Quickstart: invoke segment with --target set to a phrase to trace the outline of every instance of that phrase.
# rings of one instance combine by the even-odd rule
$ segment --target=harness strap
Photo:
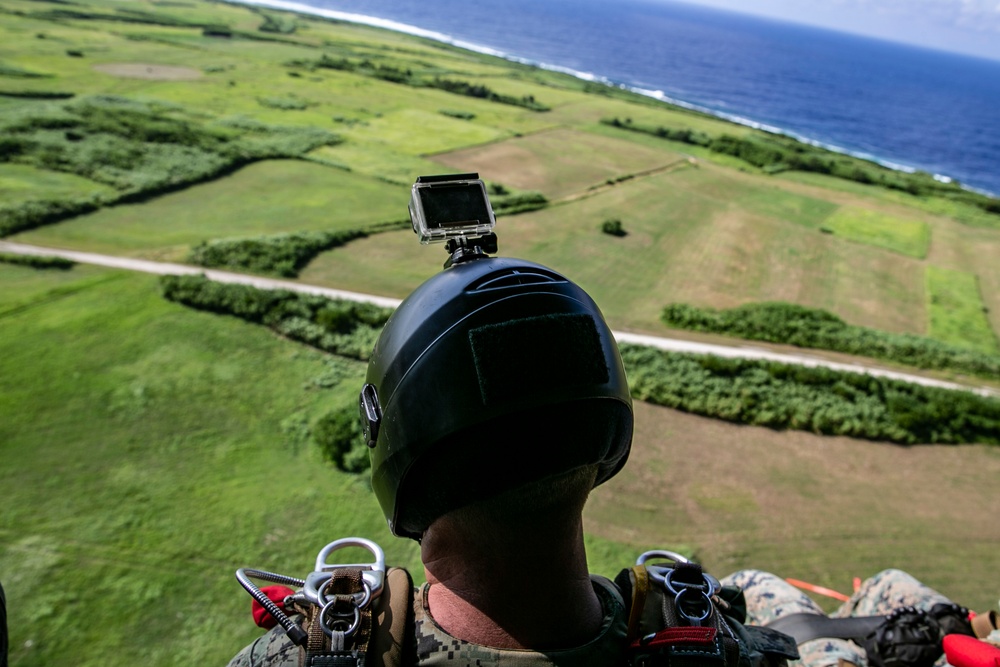
[[[646,598],[650,585],[648,572],[644,566],[639,565],[632,567],[633,580],[631,588],[631,597],[627,636],[629,643],[635,641],[639,636],[643,610],[645,606]]]
[[[371,664],[386,667],[397,667],[405,663],[405,657],[414,640],[413,613],[413,582],[408,570],[394,567],[387,570],[384,589],[379,599],[375,622],[370,641],[368,654]]]
[[[300,667],[363,667],[371,633],[371,606],[358,610],[354,595],[365,591],[361,568],[339,568],[332,573],[329,583],[323,587],[322,594],[332,599],[334,610],[340,605],[357,610],[358,622],[349,635],[341,628],[335,628],[328,634],[330,620],[323,618],[326,607],[310,605],[305,609],[307,640],[304,650],[300,652]]]
[[[794,638],[798,645],[814,639],[825,638],[835,638],[853,640],[859,643],[885,622],[887,616],[877,616],[838,618],[830,618],[824,615],[805,613],[797,613],[780,617],[767,624],[767,628],[779,631]]]

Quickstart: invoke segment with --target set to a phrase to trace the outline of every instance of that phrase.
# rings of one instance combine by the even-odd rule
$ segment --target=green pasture
[[[149,256],[174,255],[204,240],[303,231],[332,231],[366,228],[374,224],[406,218],[407,189],[366,176],[307,161],[285,160],[255,163],[223,178],[155,198],[145,203],[121,205],[12,236],[12,240],[56,247],[72,247],[94,251]]]
[[[838,210],[826,220],[823,229],[838,236],[857,242],[887,249],[901,254],[919,259],[926,257],[931,240],[931,235],[929,225],[922,221],[897,218],[872,210],[853,207],[846,207]]]
[[[330,387],[330,357],[238,320],[190,310],[160,298],[156,278],[84,267],[65,272],[0,265],[0,410],[5,416],[0,425],[0,482],[5,490],[5,510],[0,517],[0,577],[7,593],[13,665],[106,665],[202,663],[221,664],[259,633],[249,617],[249,599],[232,576],[238,566],[252,566],[302,576],[310,570],[318,548],[336,538],[359,534],[380,542],[392,564],[407,566],[421,578],[416,543],[392,538],[366,482],[326,465],[307,436],[310,425],[324,412],[354,405],[365,365],[345,360],[336,361],[338,382]],[[595,569],[608,575],[635,557],[638,548],[592,536]],[[22,308],[8,309],[12,289],[18,291]]]
[[[928,332],[930,336],[946,342],[972,348],[982,352],[995,353],[999,352],[996,336],[987,318],[977,279],[975,274],[928,265],[926,271],[926,283],[929,321]]]
[[[201,240],[362,228],[405,218],[409,184],[420,174],[478,169],[488,180],[559,199],[547,209],[499,219],[500,254],[539,261],[565,273],[592,293],[615,328],[665,334],[659,312],[670,301],[725,308],[751,301],[781,300],[830,310],[851,323],[899,332],[924,333],[997,347],[981,306],[1000,327],[1000,224],[979,209],[809,174],[765,175],[733,158],[603,125],[602,117],[631,117],[638,123],[743,135],[754,131],[608,88],[400,34],[297,15],[292,34],[261,33],[262,11],[226,3],[86,0],[72,4],[6,0],[0,10],[0,91],[66,92],[175,103],[180,115],[206,123],[241,117],[287,127],[317,127],[344,137],[345,143],[313,150],[306,159],[257,162],[218,179],[17,234],[17,242],[177,261]],[[0,262],[0,474],[5,510],[0,513],[0,577],[8,594],[13,666],[222,663],[258,634],[233,571],[245,565],[300,575],[310,570],[316,551],[331,539],[356,534],[381,542],[390,562],[420,572],[416,544],[391,538],[366,482],[323,463],[308,431],[328,411],[354,405],[364,365],[321,354],[255,325],[174,305],[160,297],[156,279],[86,266],[47,272]],[[691,551],[720,576],[737,567],[763,567],[848,591],[850,579],[893,565],[906,567],[964,603],[982,609],[996,601],[997,590],[981,584],[997,571],[998,531],[979,509],[997,502],[998,449],[977,446],[908,448],[735,426],[640,403],[632,460],[621,476],[595,491],[586,519],[592,570],[611,576],[647,547]],[[441,268],[443,246],[421,247],[406,230],[378,234],[326,252],[302,271],[301,281],[400,298]],[[545,113],[339,71],[293,65],[325,54],[477,83],[517,97],[529,94],[552,109]],[[818,230],[844,214],[926,222],[934,240],[927,258]],[[106,188],[72,174],[0,161],[0,199],[9,202],[107,193]],[[0,114],[30,114],[34,102],[0,96]],[[619,239],[600,232],[602,221],[620,218],[627,235]],[[52,19],[51,11],[68,8],[106,17]],[[229,26],[232,37],[207,37],[201,25]],[[147,12],[147,24],[107,19]],[[443,109],[474,114],[467,121],[442,114]]]
[[[192,312],[161,299],[155,279],[105,271],[99,284],[91,271],[73,272],[80,290],[53,300],[41,292],[32,307],[0,316],[5,335],[0,338],[0,408],[5,416],[0,431],[3,453],[0,466],[6,509],[0,522],[0,572],[8,597],[13,665],[79,664],[173,664],[190,661],[224,664],[237,647],[256,636],[247,614],[248,601],[231,576],[236,566],[255,565],[290,571],[308,569],[317,547],[345,533],[365,534],[381,541],[396,562],[415,564],[414,546],[388,539],[383,520],[364,483],[334,471],[298,435],[303,425],[332,407],[353,402],[354,384],[319,390],[310,382],[325,371],[322,356],[234,320]],[[26,280],[52,280],[49,292],[68,287],[64,274],[48,272]],[[4,290],[19,279],[4,268]],[[363,371],[355,366],[348,378],[357,382]]]
[[[72,199],[113,194],[113,189],[105,185],[71,174],[40,169],[32,166],[6,163],[0,163],[0,200],[5,204],[15,204],[26,200],[49,199]]]

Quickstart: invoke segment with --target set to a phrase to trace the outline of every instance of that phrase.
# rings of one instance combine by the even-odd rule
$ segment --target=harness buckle
[[[637,560],[637,565],[643,565],[651,578],[662,585],[670,593],[674,596],[674,601],[678,614],[686,620],[691,626],[698,627],[711,616],[713,605],[712,597],[721,589],[721,584],[716,578],[702,571],[701,567],[680,554],[670,551],[660,550],[645,552]],[[697,573],[699,581],[683,581],[677,574],[682,572],[685,576]],[[671,566],[646,564],[654,560],[668,560],[672,562]]]
[[[321,549],[317,556],[314,571],[306,577],[301,594],[309,601],[322,608],[327,606],[333,598],[325,591],[331,579],[333,571],[348,568],[361,570],[364,590],[354,594],[355,605],[360,609],[366,608],[372,599],[379,597],[384,586],[386,566],[384,552],[377,543],[363,538],[354,537],[340,539],[330,543]],[[331,563],[327,561],[333,552],[346,547],[360,547],[368,550],[374,557],[374,562],[355,564]]]

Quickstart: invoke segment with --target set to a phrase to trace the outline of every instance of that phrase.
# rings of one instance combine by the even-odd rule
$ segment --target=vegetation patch
[[[28,79],[41,78],[49,78],[53,76],[51,74],[36,72],[0,62],[0,76],[15,78],[24,78]]]
[[[605,220],[601,225],[601,231],[606,234],[617,237],[625,237],[627,234],[620,219],[614,218]]]
[[[931,239],[930,225],[922,221],[904,219],[891,216],[876,211],[854,207],[842,207],[824,222],[822,229],[849,240],[887,249],[901,254],[921,259],[926,257]]]
[[[931,336],[948,344],[977,351],[984,354],[995,355],[999,352],[996,335],[990,325],[981,296],[977,278],[974,274],[932,266],[926,268],[926,289],[929,319],[929,332]]]
[[[487,185],[491,205],[496,215],[513,215],[542,209],[549,205],[549,201],[542,193],[531,191],[515,191],[499,183],[494,182]]]
[[[194,80],[201,78],[203,73],[197,69],[184,67],[139,63],[107,63],[94,65],[93,69],[103,73],[118,77],[151,80],[169,80],[173,81]]]
[[[377,63],[368,58],[354,59],[323,54],[319,59],[297,59],[286,64],[292,68],[309,70],[326,69],[349,72],[367,77],[418,88],[433,88],[457,95],[481,99],[502,104],[520,107],[539,112],[549,111],[550,107],[536,100],[533,95],[525,95],[520,97],[498,93],[485,85],[462,80],[445,78],[438,76],[425,76],[414,72],[412,68],[403,68],[389,64]]]
[[[905,444],[1000,443],[1000,401],[965,392],[932,388],[859,374],[761,361],[667,352],[634,345],[620,347],[634,398],[713,418],[777,429],[797,429],[825,435],[838,435]]]
[[[340,138],[326,131],[307,127],[278,127],[247,119],[234,119],[208,124],[179,106],[98,95],[63,104],[39,103],[0,115],[0,162],[9,162],[74,174],[113,187],[117,192],[111,195],[92,195],[84,199],[34,201],[0,206],[0,237],[118,202],[134,201],[209,180],[257,160],[282,157],[300,157],[317,147],[336,144]]]
[[[333,300],[318,296],[300,294],[286,290],[263,290],[246,285],[221,283],[209,280],[203,276],[162,276],[161,288],[164,298],[198,309],[235,316],[253,323],[264,325],[284,336],[327,352],[355,359],[366,360],[369,356],[379,333],[392,311],[374,305],[343,300]]]
[[[193,248],[188,258],[190,263],[213,268],[226,268],[293,278],[319,253],[346,244],[352,240],[368,236],[368,232],[361,230],[344,230],[332,232],[305,232],[236,239],[226,239],[203,242]]]
[[[74,97],[76,93],[61,91],[18,91],[0,90],[0,97],[40,100],[49,100],[70,99]]]
[[[7,253],[0,253],[0,263],[4,263],[25,266],[38,269],[49,269],[68,270],[75,266],[75,262],[64,258],[49,256],[23,255]]]
[[[704,132],[638,123],[629,118],[612,117],[600,120],[606,125],[706,148],[713,152],[731,156],[771,174],[792,171],[814,172],[869,185],[875,185],[921,197],[939,197],[973,205],[989,213],[1000,215],[1000,199],[963,189],[957,181],[942,182],[925,172],[909,173],[890,169],[875,163],[800,142],[778,134],[756,133],[740,136],[725,134],[714,136]]]
[[[668,326],[673,328],[714,333],[748,339],[842,352],[900,363],[921,368],[949,370],[995,379],[1000,378],[1000,356],[983,349],[974,349],[931,338],[905,334],[896,334],[848,324],[835,315],[826,311],[783,302],[766,302],[749,304],[726,310],[703,308],[681,303],[671,304],[663,309],[661,319]],[[979,315],[987,327],[980,303]]]

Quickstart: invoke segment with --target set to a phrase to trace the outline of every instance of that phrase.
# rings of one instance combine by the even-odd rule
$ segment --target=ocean
[[[591,79],[629,87],[635,91],[869,159],[897,169],[920,170],[957,181],[970,188],[1000,196],[1000,61],[986,60],[662,0],[433,0],[308,0],[299,4],[277,0],[252,0],[381,25]]]

